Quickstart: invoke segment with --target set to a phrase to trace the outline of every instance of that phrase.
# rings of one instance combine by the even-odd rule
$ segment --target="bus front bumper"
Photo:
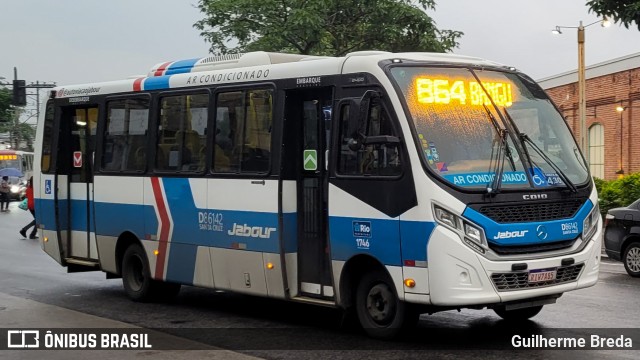
[[[429,300],[432,305],[443,306],[457,306],[491,304],[523,300],[565,292],[594,285],[597,281],[600,261],[602,228],[600,226],[596,233],[586,246],[579,252],[571,254],[530,260],[489,260],[463,243],[457,234],[441,226],[437,226],[429,240],[427,252],[428,256]],[[528,284],[528,271],[557,269],[556,279],[558,283],[552,282]],[[527,264],[527,269],[523,271],[512,271],[512,264]],[[573,259],[573,264],[567,264],[567,258]],[[565,259],[565,265],[561,262]]]

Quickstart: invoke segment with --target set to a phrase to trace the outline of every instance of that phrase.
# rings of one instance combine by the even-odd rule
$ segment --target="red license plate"
[[[531,283],[535,283],[551,281],[555,280],[557,271],[556,269],[543,269],[541,270],[534,270],[529,272],[528,277],[528,282]]]

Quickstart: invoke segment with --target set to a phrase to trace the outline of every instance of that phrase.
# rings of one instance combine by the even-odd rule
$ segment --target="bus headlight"
[[[584,241],[588,241],[592,238],[595,233],[597,228],[598,220],[600,216],[599,204],[596,205],[589,214],[583,221],[583,230],[582,237]]]
[[[439,220],[442,224],[447,226],[455,230],[459,229],[458,217],[454,214],[449,211],[442,208],[434,204],[434,212],[436,220]]]
[[[469,222],[464,222],[464,228],[465,236],[479,244],[483,244],[484,240],[484,238],[483,231],[477,227],[468,223]]]
[[[433,207],[435,220],[440,224],[452,230],[458,234],[465,244],[477,251],[483,253],[485,252],[480,245],[486,245],[485,237],[483,229],[476,225],[446,209],[434,204]]]
[[[12,185],[10,189],[11,192],[14,193],[18,193],[20,189],[17,185]]]

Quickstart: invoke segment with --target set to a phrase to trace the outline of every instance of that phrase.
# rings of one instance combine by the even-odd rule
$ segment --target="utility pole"
[[[22,108],[27,105],[27,96],[26,89],[36,89],[35,94],[32,93],[28,95],[35,95],[36,97],[36,115],[39,119],[40,105],[40,98],[39,93],[40,89],[52,88],[56,86],[56,83],[51,83],[36,81],[35,83],[31,82],[28,86],[24,80],[18,80],[17,67],[14,67],[14,79],[12,84],[1,84],[4,85],[11,85],[13,90],[12,103],[14,107],[14,116],[13,123],[9,132],[10,142],[13,147],[15,139],[15,147],[16,149],[20,147],[21,133],[20,115],[23,109]]]
[[[19,125],[20,107],[16,106],[14,108],[14,124],[10,133],[10,143],[13,147],[12,141],[15,135],[15,147],[16,151],[19,147],[20,142]],[[19,86],[19,81],[23,82],[24,84],[24,80],[19,80],[18,81],[17,71],[17,67],[14,67],[14,78],[13,85],[14,83],[13,90],[14,95],[13,97],[14,103],[17,98],[18,89],[15,88]],[[26,106],[26,92],[23,98]]]

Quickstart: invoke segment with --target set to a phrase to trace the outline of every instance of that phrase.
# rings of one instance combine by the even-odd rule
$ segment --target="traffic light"
[[[26,84],[25,80],[13,80],[13,93],[11,105],[16,106],[26,106],[27,103],[26,98]]]

